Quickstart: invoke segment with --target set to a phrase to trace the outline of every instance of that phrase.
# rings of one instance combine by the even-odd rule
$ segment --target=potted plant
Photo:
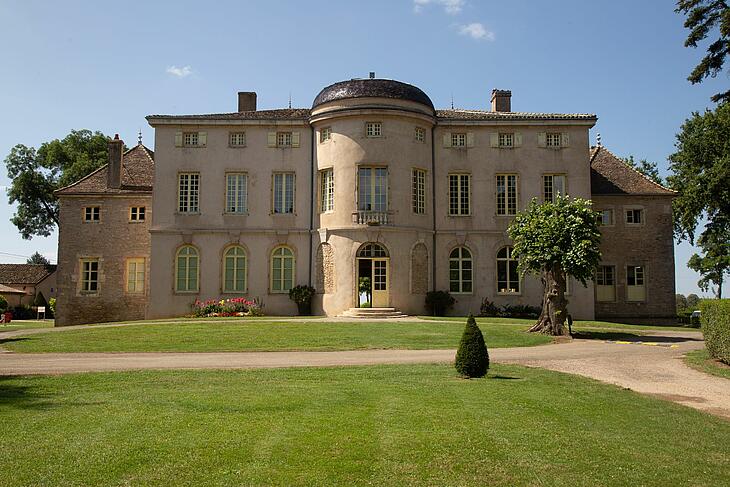
[[[298,311],[300,316],[308,316],[312,314],[312,299],[316,291],[312,286],[306,285],[298,285],[289,290],[289,297],[298,305]]]

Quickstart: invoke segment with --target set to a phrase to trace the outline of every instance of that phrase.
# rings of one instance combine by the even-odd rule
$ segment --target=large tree
[[[31,255],[27,260],[26,263],[29,264],[35,264],[50,265],[50,261],[44,256],[38,252],[37,251]]]
[[[626,163],[642,174],[658,184],[663,185],[664,183],[659,173],[657,163],[642,159],[637,162],[631,154],[629,157],[623,159]]]
[[[11,220],[19,230],[24,239],[30,239],[34,236],[48,236],[58,223],[58,203],[53,191],[78,180],[107,163],[107,147],[108,137],[98,131],[93,133],[89,130],[73,131],[63,139],[43,143],[38,149],[19,144],[12,148],[5,160],[8,176],[13,181],[8,193],[10,204],[17,203],[17,210]]]
[[[684,27],[690,30],[684,46],[696,48],[700,42],[706,39],[708,35],[717,33],[717,38],[710,43],[705,56],[689,75],[688,80],[693,84],[700,83],[708,77],[715,77],[721,72],[726,59],[730,53],[730,10],[725,0],[679,0],[675,11],[686,15]],[[713,95],[712,101],[717,102],[730,101],[730,90]]]
[[[705,231],[698,239],[698,246],[702,249],[703,255],[697,254],[692,255],[687,265],[702,276],[698,283],[699,288],[706,292],[714,287],[713,291],[718,299],[722,299],[722,289],[726,274],[730,274],[730,229],[726,228],[722,229],[718,229],[721,233],[714,231]]]
[[[508,232],[513,242],[513,253],[519,260],[519,270],[522,274],[529,273],[539,275],[544,287],[542,310],[537,322],[529,331],[562,336],[568,332],[563,325],[567,316],[567,301],[564,295],[566,288],[566,276],[571,275],[585,286],[587,280],[593,278],[597,266],[600,261],[600,244],[601,236],[591,202],[587,200],[559,196],[554,202],[539,203],[536,198],[532,200],[528,208],[518,214],[510,226]]]

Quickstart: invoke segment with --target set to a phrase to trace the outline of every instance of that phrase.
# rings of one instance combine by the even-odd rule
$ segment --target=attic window
[[[90,207],[84,207],[84,212],[83,216],[84,222],[96,222],[100,221],[100,206],[92,206]]]
[[[199,145],[199,139],[198,132],[184,132],[183,135],[183,145],[189,147],[194,147]]]

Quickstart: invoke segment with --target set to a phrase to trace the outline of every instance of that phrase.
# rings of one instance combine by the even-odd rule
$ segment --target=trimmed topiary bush
[[[481,331],[477,325],[474,317],[470,315],[467,321],[456,356],[455,365],[456,370],[462,375],[468,378],[475,378],[482,377],[486,374],[489,367],[489,357],[487,348]]]
[[[711,357],[730,365],[730,299],[725,299],[721,300],[703,300],[700,304],[701,315],[700,319],[701,323],[701,327],[705,341],[706,347]]]
[[[448,291],[440,291],[430,291],[426,293],[425,302],[426,306],[430,314],[434,316],[443,316],[448,309],[452,308],[456,300]]]

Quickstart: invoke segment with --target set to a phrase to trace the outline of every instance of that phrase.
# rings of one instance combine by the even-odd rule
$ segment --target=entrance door
[[[388,307],[389,303],[388,280],[388,258],[374,258],[371,260],[372,264],[372,307],[376,308],[383,307]]]

